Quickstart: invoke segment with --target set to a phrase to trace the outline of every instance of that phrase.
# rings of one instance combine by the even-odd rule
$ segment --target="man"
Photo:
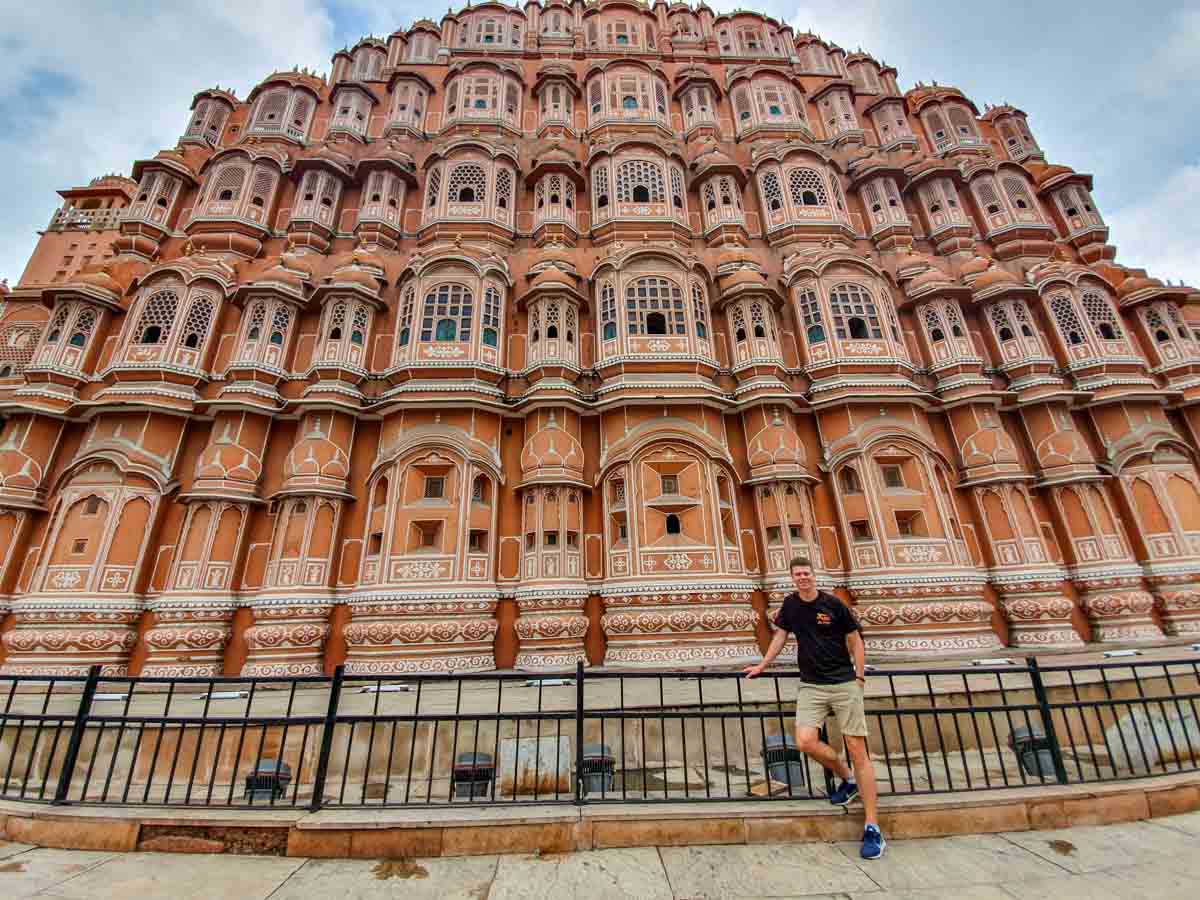
[[[797,590],[787,596],[774,622],[775,629],[770,646],[759,664],[745,668],[746,678],[758,677],[785,647],[788,633],[796,635],[801,683],[797,700],[796,747],[841,777],[841,784],[830,796],[830,802],[843,807],[861,795],[865,813],[865,826],[860,855],[865,859],[878,859],[887,845],[878,827],[876,779],[866,744],[867,728],[863,700],[865,649],[859,625],[847,607],[837,597],[817,589],[812,564],[807,558],[797,557],[790,561],[790,575]],[[854,770],[839,759],[838,752],[819,739],[819,731],[830,712],[836,715]]]

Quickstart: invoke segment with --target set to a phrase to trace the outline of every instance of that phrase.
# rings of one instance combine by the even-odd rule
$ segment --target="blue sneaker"
[[[865,859],[877,859],[883,856],[883,848],[889,845],[883,838],[883,833],[878,826],[867,826],[863,830],[863,849],[860,855]]]
[[[846,806],[858,797],[859,793],[858,785],[851,780],[844,780],[841,784],[833,793],[829,795],[829,802],[834,805],[841,806]]]
[[[877,859],[881,857],[886,846],[886,842],[879,828],[874,825],[867,825],[864,830],[860,854],[863,859]]]

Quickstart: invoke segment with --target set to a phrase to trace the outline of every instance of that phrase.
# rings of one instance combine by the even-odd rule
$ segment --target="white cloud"
[[[8,110],[8,131],[1,136],[0,195],[6,198],[4,219],[0,220],[0,274],[15,283],[53,209],[58,205],[57,189],[84,183],[103,172],[129,173],[133,161],[175,144],[186,123],[190,101],[196,91],[217,84],[235,88],[241,98],[268,73],[298,64],[327,72],[332,48],[332,22],[317,0],[211,0],[203,4],[123,3],[111,11],[94,4],[51,2],[0,4],[0,109]]]
[[[1181,278],[1191,286],[1200,287],[1200,217],[1195,213],[1200,207],[1200,162],[1178,168],[1169,174],[1156,191],[1137,202],[1119,209],[1107,215],[1111,241],[1118,246],[1118,263],[1145,269],[1153,277],[1176,280]]]

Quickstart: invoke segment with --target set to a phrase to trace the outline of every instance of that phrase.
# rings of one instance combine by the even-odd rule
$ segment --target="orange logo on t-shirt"
[[[816,616],[816,621],[818,625],[830,625],[832,621],[830,616],[826,613],[822,612],[818,612]]]

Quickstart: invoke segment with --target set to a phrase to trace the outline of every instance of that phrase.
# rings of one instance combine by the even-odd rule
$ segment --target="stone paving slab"
[[[1026,832],[1003,834],[1005,839],[1071,872],[1084,873],[1149,863],[1160,857],[1196,852],[1196,839],[1184,832],[1150,822],[1140,822],[1101,826],[1068,828],[1049,832]]]
[[[661,848],[660,853],[675,897],[693,900],[725,900],[730,897],[747,896],[783,897],[876,890],[878,884],[859,867],[828,844],[807,844],[803,845],[771,845]]]
[[[882,860],[861,861],[859,842],[840,842],[837,846],[847,860],[859,864],[882,889],[896,891],[908,891],[939,888],[948,885],[964,886],[1053,877],[1064,873],[1062,868],[997,835],[970,835],[941,838],[889,841]]]
[[[18,843],[14,842],[0,841],[0,860],[34,849],[33,845]]]
[[[241,900],[265,900],[291,875],[306,862],[299,859],[226,855],[156,854],[127,853],[114,855],[77,876],[53,885],[53,897],[71,900],[148,900],[155,898],[174,900],[208,900],[225,897]],[[75,851],[55,851],[69,855]]]
[[[407,900],[481,900],[487,898],[496,873],[498,858],[493,856],[418,860],[363,861],[355,860],[310,860],[297,870],[270,896],[270,900],[378,900],[401,897]]]
[[[604,850],[560,855],[501,857],[492,888],[486,900],[637,900],[672,900],[674,895],[658,851],[654,848]]]
[[[0,896],[8,900],[30,897],[43,891],[60,888],[71,879],[78,877],[114,857],[114,853],[94,851],[72,851],[38,848],[9,856],[0,862]]]
[[[1186,832],[1193,835],[1200,836],[1200,811],[1198,811],[1154,820],[1154,824]]]

